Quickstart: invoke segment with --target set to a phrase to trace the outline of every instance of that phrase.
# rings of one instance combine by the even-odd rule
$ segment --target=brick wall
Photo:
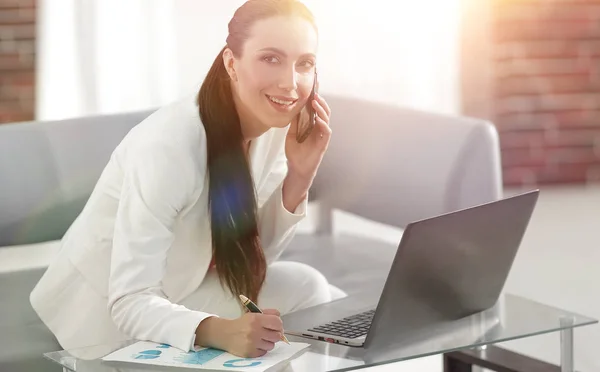
[[[36,6],[35,0],[0,0],[0,123],[30,120],[34,119],[35,77],[35,34]]]
[[[493,110],[491,118],[498,127],[501,142],[504,177],[506,185],[529,185],[559,183],[584,183],[600,181],[600,0],[493,0],[491,12],[493,91]]]

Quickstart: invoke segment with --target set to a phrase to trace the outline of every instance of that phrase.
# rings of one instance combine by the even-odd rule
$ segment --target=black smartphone
[[[316,113],[314,109],[312,104],[317,88],[317,72],[315,68],[315,73],[313,85],[311,92],[308,98],[307,103],[305,107],[306,113],[307,111],[308,120],[298,123],[298,128],[296,138],[298,143],[301,143],[305,141],[311,133],[313,129],[316,124]]]

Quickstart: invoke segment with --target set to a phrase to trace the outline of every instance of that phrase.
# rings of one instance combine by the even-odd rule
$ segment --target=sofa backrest
[[[60,239],[72,222],[81,211],[113,150],[129,130],[152,112],[150,111],[132,113],[89,117],[56,121],[12,123],[0,125],[0,246],[35,243],[50,240]]]
[[[354,98],[332,99],[327,97],[332,110],[331,126],[333,134],[330,144],[313,185],[315,199],[319,200],[320,217],[316,229],[326,233],[332,231],[332,211],[336,209],[345,211],[373,221],[401,228],[414,221],[496,200],[502,196],[502,183],[500,150],[497,131],[492,123],[479,119],[428,112]]]
[[[310,194],[311,201],[319,201],[320,216],[317,228],[320,232],[331,232],[332,209],[341,209],[381,223],[402,227],[411,221],[498,199],[502,188],[498,139],[494,126],[482,120],[434,114],[342,96],[328,95],[327,100],[333,111],[331,122],[333,133],[332,140]],[[83,207],[112,152],[127,132],[153,111],[89,117],[58,121],[0,124],[0,246],[33,243],[61,238]]]

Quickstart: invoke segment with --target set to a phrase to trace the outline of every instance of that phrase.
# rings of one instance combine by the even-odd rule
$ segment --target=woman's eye
[[[263,60],[268,63],[275,63],[279,62],[279,59],[275,56],[267,56],[263,57]]]
[[[303,61],[301,64],[302,67],[306,67],[309,68],[314,66],[314,62],[310,60],[305,60],[307,61]]]

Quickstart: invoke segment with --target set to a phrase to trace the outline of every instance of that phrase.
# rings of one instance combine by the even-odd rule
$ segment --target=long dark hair
[[[251,28],[256,21],[275,16],[299,16],[309,21],[316,27],[312,13],[298,0],[249,0],[237,9],[228,25],[229,34],[226,41],[226,45],[215,59],[200,89],[197,99],[200,117],[205,129],[207,141],[207,160],[209,183],[209,207],[211,219],[212,249],[220,281],[227,286],[233,295],[243,294],[256,301],[265,278],[267,265],[258,232],[256,193],[248,161],[244,151],[242,130],[232,95],[230,78],[224,65],[223,53],[228,46],[236,58],[240,57]]]

